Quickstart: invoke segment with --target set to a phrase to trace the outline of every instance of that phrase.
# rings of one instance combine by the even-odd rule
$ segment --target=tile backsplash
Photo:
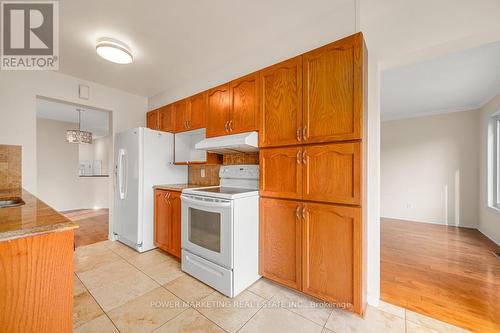
[[[188,165],[188,183],[193,184],[205,186],[219,185],[219,173],[220,165]]]
[[[0,189],[5,189],[20,188],[22,183],[21,167],[22,146],[6,145],[0,145]]]
[[[225,165],[229,165],[250,164],[259,164],[259,154],[257,151],[256,153],[252,153],[232,154],[224,155],[223,158],[223,164]]]

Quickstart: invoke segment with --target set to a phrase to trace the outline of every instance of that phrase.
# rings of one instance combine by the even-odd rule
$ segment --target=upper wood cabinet
[[[155,130],[159,130],[160,128],[160,121],[159,114],[160,109],[157,109],[147,112],[146,117],[147,128],[148,128]]]
[[[206,115],[208,107],[208,92],[203,92],[189,98],[189,104],[187,116],[185,120],[187,121],[187,125],[189,130],[193,130],[207,127],[206,126]]]
[[[260,72],[261,80],[261,124],[259,136],[260,146],[264,147],[281,146],[297,144],[302,142],[302,57],[300,56],[266,68]]]
[[[172,104],[172,107],[174,111],[175,117],[175,132],[181,132],[189,130],[187,122],[188,116],[189,116],[188,101],[187,99],[183,99]]]
[[[162,131],[170,132],[174,132],[175,130],[175,114],[172,105],[167,105],[159,109],[159,129]]]
[[[208,103],[207,122],[206,137],[213,137],[230,134],[228,125],[230,117],[229,88],[229,84],[225,84],[208,91]]]
[[[293,288],[301,290],[302,276],[301,270],[302,250],[301,246],[302,238],[302,227],[300,211],[300,202],[294,201],[260,198],[260,271],[261,275]]]
[[[260,107],[259,102],[260,98],[259,97],[260,93],[259,89],[260,81],[259,72],[256,72],[238,79],[230,82],[230,117],[228,126],[230,134],[233,134],[258,130],[259,124],[259,111]]]
[[[364,46],[361,34],[356,34],[307,53],[303,55],[303,78],[304,82],[303,103],[303,141],[309,143],[360,139],[362,134],[363,94],[363,58]]]
[[[265,149],[260,151],[260,195],[265,196],[298,199],[302,198],[302,147],[286,147],[284,148],[279,148]]]
[[[360,152],[361,146],[359,142],[357,143],[340,143],[304,146],[302,153],[302,167],[303,199],[305,200],[326,202],[357,205],[361,204],[361,159]]]
[[[156,246],[165,251],[179,258],[181,254],[181,207],[180,192],[160,190],[155,190],[154,213],[154,241]]]
[[[352,304],[354,311],[361,313],[362,309],[360,293],[362,285],[361,277],[362,261],[361,248],[362,244],[361,235],[361,208],[347,207],[325,204],[303,203],[302,258],[302,290],[306,293],[329,302]]]

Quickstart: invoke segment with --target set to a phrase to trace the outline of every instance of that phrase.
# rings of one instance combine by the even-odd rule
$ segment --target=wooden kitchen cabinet
[[[157,109],[147,112],[146,117],[147,128],[155,130],[159,130],[160,128],[160,116],[159,110],[161,109]]]
[[[299,56],[267,68],[261,71],[261,123],[259,135],[260,147],[284,146],[298,144],[302,142],[302,57]]]
[[[364,46],[361,33],[343,39],[307,53],[303,55],[303,79],[304,83],[303,102],[303,141],[307,143],[361,139],[362,131],[363,97],[363,59]]]
[[[207,120],[206,137],[215,137],[229,134],[229,130],[228,125],[230,117],[229,88],[229,84],[225,84],[208,91],[208,105]]]
[[[264,198],[260,198],[260,274],[265,277],[273,280],[295,289],[301,290],[302,284],[302,274],[301,270],[302,264],[302,225],[300,211],[301,202]]]
[[[231,134],[253,131],[257,131],[259,126],[259,111],[260,107],[259,102],[260,98],[259,97],[260,93],[259,89],[260,81],[259,73],[256,72],[230,82],[230,117],[228,127]]]
[[[179,258],[181,254],[181,209],[180,192],[155,189],[154,214],[154,241],[156,246],[165,251]]]
[[[175,130],[175,116],[174,111],[172,107],[172,105],[167,105],[159,109],[159,128],[161,131],[170,132],[174,132]]]
[[[203,92],[189,98],[189,106],[188,110],[189,110],[186,121],[187,121],[188,127],[189,130],[193,130],[207,127],[206,126],[206,116],[208,105],[208,92]]]
[[[304,200],[357,205],[361,204],[361,169],[360,162],[361,146],[359,142],[353,143],[338,143],[262,149],[260,153],[260,196]]]
[[[303,186],[302,195],[303,200],[357,205],[361,205],[361,144],[358,142],[354,143],[339,143],[303,146],[301,166],[302,168],[302,182]]]
[[[308,294],[332,303],[351,304],[355,312],[361,312],[361,268],[362,264],[361,245],[361,208],[341,206],[327,204],[303,203],[302,258],[302,291]]]
[[[183,99],[172,104],[172,107],[174,111],[175,117],[175,132],[181,132],[189,130],[187,122],[189,109],[188,111],[188,101],[187,99]]]
[[[278,148],[262,149],[260,152],[260,195],[265,196],[283,198],[298,199],[302,198],[302,147],[286,147],[284,148]]]

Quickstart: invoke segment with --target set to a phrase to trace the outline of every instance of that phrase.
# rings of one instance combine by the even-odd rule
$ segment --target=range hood
[[[214,153],[221,154],[229,154],[240,153],[253,152],[258,151],[258,133],[254,131],[253,132],[249,132],[223,136],[210,138],[205,139],[195,144],[195,148],[199,150],[203,150]]]

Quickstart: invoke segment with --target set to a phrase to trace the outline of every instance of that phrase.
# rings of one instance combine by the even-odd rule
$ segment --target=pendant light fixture
[[[75,129],[69,130],[66,131],[66,140],[68,143],[85,144],[91,144],[92,142],[92,133],[87,131],[82,131],[81,128],[81,114],[83,110],[79,109],[75,109],[78,113],[78,128],[76,131]]]

